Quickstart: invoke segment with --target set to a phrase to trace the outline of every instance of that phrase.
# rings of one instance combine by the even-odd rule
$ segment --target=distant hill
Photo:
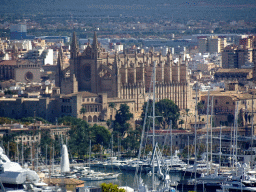
[[[89,16],[93,17],[100,16],[120,16],[121,13],[124,16],[144,16],[158,18],[171,18],[182,21],[203,19],[210,20],[214,19],[219,20],[230,21],[235,20],[256,21],[256,4],[255,0],[192,0],[194,1],[186,0],[145,0],[141,1],[129,0],[124,1],[116,0],[1,0],[0,13],[1,15],[6,14],[19,14],[23,15],[30,14],[37,14],[57,16],[69,15],[80,16]]]

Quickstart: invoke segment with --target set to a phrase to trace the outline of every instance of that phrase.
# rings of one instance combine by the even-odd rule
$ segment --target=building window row
[[[86,112],[100,112],[100,105],[86,105],[82,107],[86,108]]]
[[[68,102],[69,104],[70,100],[71,99],[64,99],[63,97],[62,102]]]
[[[72,107],[70,106],[61,106],[61,112],[64,113],[72,113]]]
[[[84,102],[88,101],[86,102],[97,102],[99,100],[96,98],[83,98],[82,101]]]
[[[29,141],[27,140],[36,141],[40,138],[38,136],[34,137],[35,136],[23,136],[25,137],[16,138],[16,141],[24,141],[26,140]]]

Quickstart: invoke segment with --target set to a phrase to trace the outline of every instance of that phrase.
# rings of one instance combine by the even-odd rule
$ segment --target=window
[[[215,100],[215,104],[218,104],[218,100]]]
[[[98,112],[97,106],[95,109],[95,112]]]
[[[93,98],[91,98],[91,102],[93,102]]]
[[[87,102],[89,102],[89,98],[87,98]]]
[[[226,104],[229,104],[229,102],[226,102]]]

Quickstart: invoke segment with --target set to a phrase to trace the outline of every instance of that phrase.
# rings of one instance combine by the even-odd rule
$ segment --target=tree
[[[186,109],[186,118],[185,129],[188,129],[186,128],[187,126],[187,119],[188,113],[190,109]]]
[[[128,151],[135,152],[131,155],[136,155],[139,149],[140,143],[140,138],[139,140],[140,136],[138,130],[130,130],[129,132],[128,130],[127,136],[128,137],[124,138],[123,142],[122,142],[125,149],[127,149]]]
[[[109,118],[106,123],[108,127],[109,130],[110,128],[110,127],[112,123],[112,122]]]
[[[98,142],[98,144],[93,145],[92,150],[92,152],[97,153],[98,151],[98,154],[101,150],[101,146]]]
[[[15,119],[13,119],[6,117],[0,117],[0,124],[7,124],[16,123],[19,122]]]
[[[156,125],[160,125],[163,128],[167,128],[170,122],[171,119],[172,121],[173,128],[177,128],[177,121],[180,115],[180,111],[177,105],[171,100],[167,99],[163,99],[158,102],[155,103],[155,115],[160,117],[158,118],[156,118]],[[148,116],[151,115],[152,115],[152,108],[153,102],[151,101],[149,101]],[[148,103],[144,103],[143,107],[143,111],[141,117],[143,120],[145,116],[145,112],[147,104]]]
[[[36,118],[32,117],[23,117],[25,118],[21,118],[21,122],[24,123],[34,123],[36,121],[41,121],[45,124],[51,124],[49,122],[44,119],[40,117],[34,117]]]
[[[94,126],[90,128],[90,133],[91,133],[90,137],[93,138],[92,141],[93,144],[100,144],[104,143],[102,144],[106,146],[109,144],[110,137],[111,139],[111,134],[105,127],[101,126],[99,126],[95,124],[96,125],[92,125]]]
[[[174,126],[175,124],[176,126],[179,115],[180,115],[178,106],[171,100],[167,99],[163,99],[156,103],[156,107],[158,115],[160,116],[162,113],[162,118],[160,118],[160,121],[163,127],[163,128],[167,128],[170,122],[171,119]]]
[[[189,156],[187,155],[192,156],[194,155],[194,149],[195,151],[194,145],[186,145],[182,151],[182,156],[186,158]]]
[[[116,105],[115,103],[111,102],[110,101],[109,106],[110,108],[114,109]]]
[[[201,102],[198,102],[197,107],[199,118],[199,122],[201,118],[201,114],[203,113],[204,108],[204,104],[200,101]]]
[[[80,114],[83,114],[83,116],[86,112],[86,108],[84,107],[83,106],[80,110]]]
[[[52,146],[54,142],[50,135],[50,131],[48,130],[43,130],[45,131],[41,131],[41,138],[40,145],[39,145],[41,149],[41,153],[45,158],[46,156],[46,146],[47,148],[47,159],[51,158],[50,157],[50,149]]]
[[[181,129],[183,124],[184,124],[184,120],[182,118],[179,122],[180,126],[181,124]]]
[[[89,144],[89,135],[90,127],[88,123],[84,121],[83,120],[68,116],[69,117],[64,117],[59,119],[59,122],[67,125],[71,125],[71,129],[68,133],[70,138],[68,143],[69,143],[70,152],[71,152],[73,156],[76,155],[77,155],[81,158],[88,152]]]
[[[234,121],[234,115],[230,113],[229,113],[227,117],[227,120],[229,124],[232,124]]]
[[[117,112],[115,116],[114,127],[114,129],[112,130],[119,132],[123,137],[125,133],[130,127],[130,124],[126,121],[129,121],[132,117],[133,119],[133,115],[134,114],[130,113],[129,106],[125,104],[121,104],[120,107],[120,108]]]
[[[114,185],[111,183],[106,184],[108,183],[103,183],[101,184],[102,192],[125,192],[125,190],[123,189],[118,189],[118,185]]]

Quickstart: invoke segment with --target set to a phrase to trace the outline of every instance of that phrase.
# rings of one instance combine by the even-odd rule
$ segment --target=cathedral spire
[[[93,59],[98,58],[99,54],[98,45],[98,41],[96,32],[95,30],[94,34],[92,46],[92,58],[95,58]]]
[[[94,50],[96,50],[98,47],[98,41],[96,31],[94,31],[93,44],[92,45]]]
[[[71,45],[71,59],[73,59],[77,57],[78,55],[79,50],[77,42],[76,34],[74,31],[73,34]]]
[[[57,64],[55,79],[55,86],[57,87],[61,87],[62,75],[63,62],[62,61],[62,47],[61,47],[58,53]]]
[[[62,63],[63,55],[63,51],[61,46],[58,52],[57,65],[58,68],[62,70],[63,62]]]

